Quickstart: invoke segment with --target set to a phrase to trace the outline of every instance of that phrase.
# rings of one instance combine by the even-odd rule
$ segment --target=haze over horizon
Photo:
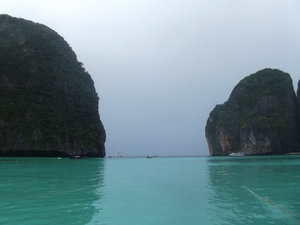
[[[107,142],[106,147],[107,155],[112,155],[118,152],[126,156],[157,155],[209,155],[204,130],[205,124],[210,112],[216,104],[221,104],[227,100],[233,88],[242,78],[264,68],[277,68],[291,75],[295,88],[300,76],[299,60],[300,56],[300,2],[296,0],[247,0],[243,1],[231,0],[111,0],[66,0],[62,1],[18,0],[12,0],[1,3],[1,13],[30,20],[48,26],[62,36],[68,42],[92,77],[100,99],[99,104],[100,116],[107,133]]]

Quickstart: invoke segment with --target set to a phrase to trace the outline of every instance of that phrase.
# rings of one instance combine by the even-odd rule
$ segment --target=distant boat
[[[82,156],[78,155],[71,155],[70,154],[69,159],[79,159],[84,158]]]
[[[122,157],[121,153],[116,153],[115,155],[114,153],[114,157]]]
[[[246,156],[250,155],[246,152],[237,152],[235,153],[233,152],[228,155],[230,156],[234,156],[232,157],[237,156]]]
[[[150,156],[146,156],[146,158],[152,158],[152,156],[148,155]]]

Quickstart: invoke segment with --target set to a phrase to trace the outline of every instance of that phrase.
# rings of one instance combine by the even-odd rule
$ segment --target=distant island
[[[74,156],[105,157],[104,143],[106,138],[105,131],[99,116],[98,107],[98,97],[91,77],[78,60],[76,55],[66,41],[54,31],[44,25],[6,15],[0,15],[0,156]]]
[[[295,93],[290,75],[279,70],[275,69],[264,69],[242,79],[233,90],[227,102],[221,105],[217,105],[210,114],[206,124],[205,133],[209,148],[210,154],[214,156],[224,156],[232,153],[252,155],[275,154],[281,154],[299,152],[300,133],[299,128],[300,115],[299,113],[300,99],[299,82],[298,87],[297,97]]]

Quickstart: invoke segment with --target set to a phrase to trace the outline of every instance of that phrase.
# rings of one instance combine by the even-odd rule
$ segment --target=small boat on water
[[[70,159],[79,159],[86,158],[86,156],[80,155],[74,155],[72,154],[67,157]]]
[[[243,156],[247,156],[250,155],[246,152],[232,152],[227,156],[238,157]]]
[[[116,153],[115,155],[114,153],[114,157],[122,157],[121,153]]]
[[[70,157],[69,155],[69,159],[80,159],[82,157],[78,155],[71,155]]]

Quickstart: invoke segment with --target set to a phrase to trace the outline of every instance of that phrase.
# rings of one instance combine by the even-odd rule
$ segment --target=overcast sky
[[[204,131],[206,122],[210,112],[216,104],[220,104],[227,100],[232,89],[243,77],[264,68],[277,68],[289,73],[292,77],[295,85],[300,77],[300,1],[296,0],[58,0],[10,0],[1,2],[1,13],[23,18],[44,24],[56,31],[68,42],[93,78],[100,100],[100,116],[107,133],[107,156],[120,152],[125,155],[209,155]]]

